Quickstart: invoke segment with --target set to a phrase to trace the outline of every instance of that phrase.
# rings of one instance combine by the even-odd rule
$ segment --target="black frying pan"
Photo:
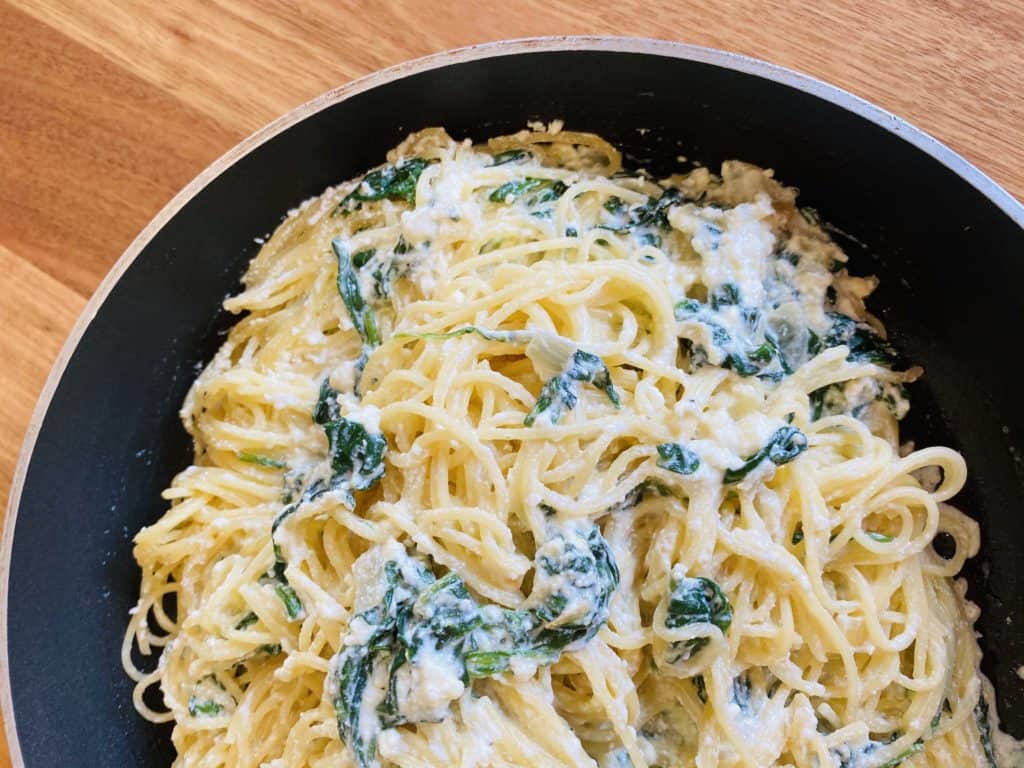
[[[490,45],[424,59],[352,83],[295,111],[232,150],[181,193],[133,243],[88,307],[43,392],[14,485],[4,536],[7,665],[1,678],[3,712],[15,766],[161,766],[172,760],[168,728],[146,724],[132,710],[131,685],[120,669],[119,653],[127,612],[137,599],[138,572],[131,555],[131,535],[165,511],[159,493],[190,460],[190,444],[176,413],[198,366],[210,358],[232,321],[219,307],[259,248],[253,239],[273,230],[289,207],[375,164],[412,129],[441,124],[454,136],[481,139],[522,128],[528,119],[562,118],[574,129],[598,132],[625,149],[628,163],[655,171],[673,168],[680,153],[713,166],[732,157],[773,168],[830,222],[865,245],[845,241],[856,271],[883,279],[873,303],[903,353],[926,368],[927,377],[913,388],[913,408],[904,430],[921,444],[948,444],[966,453],[972,477],[957,502],[982,524],[982,555],[967,567],[971,597],[981,605],[984,665],[1000,696],[1000,712],[1012,733],[1024,737],[1024,692],[1015,671],[1024,662],[1021,493],[1024,471],[1017,448],[1024,426],[1017,375],[1024,328],[1020,291],[1024,283],[1024,208],[963,159],[902,121],[837,89],[761,62],[681,45],[641,40],[573,38]]]

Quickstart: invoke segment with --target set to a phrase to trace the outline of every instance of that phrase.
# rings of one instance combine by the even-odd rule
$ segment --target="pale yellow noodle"
[[[359,183],[344,183],[291,213],[250,264],[242,292],[224,303],[241,318],[190,391],[180,414],[195,443],[195,459],[164,494],[169,510],[134,539],[143,583],[121,652],[140,714],[155,722],[173,721],[177,766],[288,767],[355,765],[341,738],[325,678],[357,608],[353,563],[371,547],[396,538],[441,569],[455,570],[479,599],[512,608],[523,606],[547,504],[564,519],[597,520],[621,571],[606,625],[593,640],[532,675],[477,680],[443,721],[389,729],[380,738],[382,761],[399,766],[761,766],[874,768],[898,759],[905,766],[987,766],[975,713],[984,684],[973,623],[977,613],[953,578],[979,547],[977,523],[947,503],[966,481],[965,461],[949,448],[931,447],[901,456],[895,417],[872,424],[842,413],[814,419],[811,393],[834,384],[869,379],[898,386],[920,375],[848,360],[845,346],[824,350],[777,384],[718,367],[686,365],[674,303],[689,296],[704,300],[714,281],[682,214],[673,213],[659,243],[598,227],[610,199],[640,206],[659,189],[649,178],[622,175],[620,152],[599,137],[554,126],[490,140],[488,149],[452,140],[438,128],[415,134],[388,158],[427,157],[412,203],[382,199],[340,216],[334,209]],[[342,238],[350,251],[393,248],[400,236],[414,251],[392,278],[390,296],[372,299],[382,338],[362,373],[360,408],[376,407],[389,448],[383,480],[350,508],[329,496],[304,504],[281,525],[285,572],[304,609],[294,621],[263,577],[275,560],[270,525],[304,470],[327,456],[327,438],[310,416],[322,381],[348,381],[363,345],[337,289],[332,238]],[[420,337],[466,327],[554,332],[604,360],[622,402],[618,408],[596,387],[580,386],[578,404],[555,423],[523,424],[544,382],[523,341],[494,341],[472,333],[447,339]],[[725,166],[722,182],[702,168],[673,182],[708,203],[770,206],[762,219],[817,264],[846,259],[817,224],[798,215],[793,194],[761,170],[737,163]],[[672,569],[719,583],[734,611],[728,631],[706,622],[669,629],[665,622]],[[791,463],[728,486],[721,473],[758,450],[766,434],[789,421],[807,436],[808,449]],[[546,217],[487,198],[496,187],[524,176],[567,185]],[[704,465],[692,478],[661,468],[656,446],[670,442],[694,445]],[[821,269],[814,279],[843,286],[837,302],[860,320],[871,283]],[[190,714],[190,700],[201,685],[216,685],[226,704],[210,717]],[[663,662],[673,644],[706,637],[706,649],[673,666]],[[646,480],[674,491],[648,494],[630,507],[623,499]],[[941,559],[930,545],[940,531],[956,541],[953,558]],[[523,162],[491,165],[491,153],[521,149],[533,153]],[[733,703],[740,678],[750,687],[749,712]],[[850,758],[850,749],[884,733],[892,739]],[[930,467],[942,474],[935,488],[921,479]]]

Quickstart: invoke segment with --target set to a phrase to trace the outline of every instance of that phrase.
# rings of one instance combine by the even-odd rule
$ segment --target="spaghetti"
[[[368,176],[333,188],[291,213],[248,267],[244,291],[224,304],[241,318],[190,391],[180,414],[195,443],[195,459],[164,494],[170,509],[135,538],[143,585],[122,649],[139,711],[153,722],[172,721],[179,766],[770,766],[866,768],[996,765],[997,724],[973,629],[977,613],[955,576],[978,548],[977,525],[947,503],[965,482],[965,461],[952,449],[902,447],[897,424],[908,408],[904,386],[921,372],[902,365],[864,304],[876,281],[848,274],[843,252],[773,173],[737,161],[660,180],[622,170],[619,152],[601,138],[552,124],[473,146],[432,128],[412,135]],[[948,559],[931,548],[939,531],[956,543]],[[152,709],[143,694],[159,684],[166,710]],[[132,654],[160,657],[152,672],[139,668]]]

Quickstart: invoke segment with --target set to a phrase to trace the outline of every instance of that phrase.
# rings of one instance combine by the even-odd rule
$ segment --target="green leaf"
[[[888,543],[893,541],[894,537],[890,535],[872,531],[865,531],[867,537],[877,542],[884,543]]]
[[[287,615],[290,620],[301,618],[304,612],[302,604],[293,588],[288,584],[286,580],[282,580],[274,585],[274,589],[275,593],[284,605]]]
[[[270,468],[283,469],[287,469],[287,464],[281,461],[270,458],[263,455],[246,452],[238,452],[236,455],[242,462],[253,463]]]
[[[983,691],[974,710],[975,720],[979,734],[983,751],[990,768],[998,768],[995,755],[992,738],[992,729],[988,701]]]
[[[324,425],[329,422],[340,418],[340,407],[338,403],[338,397],[340,393],[331,386],[329,382],[329,378],[325,378],[321,383],[317,402],[312,415],[314,422],[320,425]]]
[[[498,153],[493,156],[492,166],[497,166],[513,162],[517,163],[530,157],[530,153],[522,149],[514,149]]]
[[[358,279],[343,242],[338,238],[333,238],[331,244],[338,261],[337,288],[350,315],[354,326],[364,341],[364,348],[372,349],[380,344],[380,336],[374,311],[365,301],[362,295]]]
[[[694,473],[699,469],[700,460],[697,454],[680,444],[676,443],[665,443],[657,446],[658,457],[657,466],[681,475],[689,475]]]
[[[383,435],[368,432],[364,425],[356,421],[345,418],[340,418],[323,425],[329,441],[329,451],[332,473],[329,483],[330,489],[338,488],[343,484],[351,490],[365,490],[371,488],[382,476],[384,472],[383,460],[387,449],[387,441]]]
[[[882,764],[879,768],[895,768],[907,759],[924,750],[924,741],[920,738],[908,748],[899,754],[894,758]]]
[[[721,306],[740,305],[740,294],[738,286],[733,283],[725,283],[718,286],[711,292],[710,303],[712,309],[717,311]]]
[[[826,313],[832,325],[823,342],[825,348],[845,345],[850,349],[846,359],[850,362],[866,362],[888,367],[894,366],[897,360],[897,355],[894,349],[869,326],[841,313],[831,312]]]
[[[543,386],[534,407],[524,420],[525,426],[532,426],[541,414],[547,413],[551,424],[555,424],[567,410],[573,409],[578,401],[578,388],[580,383],[589,383],[603,391],[616,408],[620,406],[620,401],[611,379],[609,370],[599,356],[577,349],[573,354],[568,367],[563,373],[548,380]]]
[[[258,621],[258,615],[250,611],[244,615],[234,627],[237,630],[242,630],[246,629],[254,624]]]
[[[528,177],[524,179],[506,182],[491,192],[489,199],[493,203],[512,204],[520,200],[528,207],[534,207],[538,205],[556,200],[562,196],[568,188],[561,180],[545,179]]]
[[[395,166],[388,165],[367,174],[354,190],[341,201],[335,210],[347,213],[360,207],[361,203],[377,201],[385,199],[414,203],[417,184],[421,173],[432,161],[421,158],[413,158],[399,162]]]
[[[357,269],[359,269],[366,265],[376,254],[376,248],[369,248],[356,252],[352,257],[353,266]]]
[[[444,340],[470,334],[476,334],[489,341],[509,343],[527,343],[533,335],[528,331],[516,331],[512,330],[506,331],[485,329],[475,326],[466,326],[446,332],[428,332],[424,333],[406,332],[395,333],[393,338],[402,339]]]
[[[608,198],[604,203],[603,206],[605,210],[614,215],[622,214],[628,207],[622,199],[613,195]]]
[[[535,638],[534,647],[552,652],[560,651],[570,644],[588,641],[605,624],[610,597],[619,584],[620,575],[611,551],[596,525],[591,525],[585,533],[570,531],[556,533],[537,550],[533,590],[528,604],[535,605],[532,611],[541,628]],[[581,605],[587,608],[582,614],[578,610]],[[572,607],[572,611],[567,614],[566,609]]]
[[[731,605],[720,587],[712,580],[704,577],[678,578],[672,577],[665,621],[665,626],[670,629],[674,629],[698,623],[710,623],[717,627],[724,633],[730,628],[733,616]],[[669,663],[690,659],[709,644],[708,637],[696,637],[689,640],[675,642],[671,644],[673,655],[668,659]]]
[[[608,601],[618,581],[618,571],[608,547],[595,524],[582,530],[560,531],[538,549],[532,609],[511,610],[492,605],[480,606],[454,571],[437,580],[419,561],[407,556],[407,561],[390,560],[381,567],[382,583],[373,588],[380,602],[355,617],[370,628],[368,636],[361,644],[342,639],[342,649],[332,661],[331,686],[340,736],[352,751],[358,765],[377,768],[376,745],[380,730],[415,721],[404,708],[398,680],[402,668],[417,664],[425,648],[432,659],[438,654],[450,654],[464,681],[505,673],[514,658],[526,658],[537,664],[555,663],[566,644],[587,641],[606,622]],[[382,700],[369,720],[364,705],[368,686],[377,679],[388,681]],[[589,610],[562,617],[557,606],[567,607],[575,601],[575,606],[585,605]]]
[[[798,428],[787,425],[778,429],[770,438],[767,444],[746,460],[740,467],[726,469],[723,475],[723,484],[731,484],[739,482],[743,479],[766,459],[770,461],[777,466],[781,466],[793,460],[807,448],[807,438]]]
[[[666,230],[671,229],[666,216],[669,209],[685,201],[681,192],[675,188],[669,188],[664,190],[659,198],[650,198],[643,204],[631,207],[628,209],[629,221],[620,227],[604,227],[620,234],[624,234],[632,230],[644,227],[650,227]],[[622,207],[618,207],[614,210],[608,209],[611,213],[622,213]]]
[[[718,311],[719,307],[735,304],[740,301],[739,289],[734,284],[723,284],[712,294],[710,306],[693,299],[685,299],[675,304],[675,318],[681,322],[692,322],[704,327],[711,338],[712,344],[719,349],[722,360],[720,367],[731,370],[744,377],[755,376],[764,380],[777,381],[793,372],[792,366],[785,356],[776,333],[771,324],[762,321],[762,315],[757,309],[746,307],[740,309],[754,342],[736,339],[727,329]],[[683,336],[681,340],[684,347],[689,353],[691,363],[695,368],[709,364],[708,351],[698,344],[695,339]]]
[[[695,687],[698,698],[702,703],[706,704],[708,700],[706,685],[703,675],[698,675],[691,679]]]
[[[336,712],[339,734],[342,740],[352,751],[357,765],[361,768],[373,768],[379,764],[376,759],[377,731],[373,731],[368,739],[360,725],[362,704],[373,666],[373,655],[368,644],[343,647],[334,663],[335,674],[333,683],[336,691],[332,702]]]
[[[224,708],[221,704],[213,701],[197,699],[194,695],[189,697],[188,708],[189,714],[194,717],[211,717],[220,714]]]

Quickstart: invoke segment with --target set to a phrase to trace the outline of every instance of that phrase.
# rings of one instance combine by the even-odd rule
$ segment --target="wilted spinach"
[[[521,200],[526,207],[535,207],[544,203],[556,200],[566,192],[567,186],[560,180],[527,177],[521,180],[509,181],[494,189],[489,196],[489,200],[494,203],[511,204]]]
[[[667,231],[670,227],[667,217],[669,209],[685,201],[682,193],[678,189],[670,187],[664,190],[659,198],[650,197],[642,204],[630,207],[617,197],[611,197],[605,204],[605,208],[614,215],[628,214],[628,220],[623,224],[616,226],[608,226],[602,227],[623,234],[642,227],[652,227]]]
[[[678,443],[665,443],[657,446],[658,457],[657,466],[682,475],[694,474],[700,467],[700,457],[691,450]]]
[[[359,208],[363,202],[372,202],[386,199],[411,203],[415,202],[415,193],[417,184],[422,171],[432,162],[423,158],[411,158],[400,162],[395,165],[388,165],[367,174],[351,193],[346,196],[338,205],[335,211],[347,214]]]
[[[427,332],[423,333],[401,332],[394,334],[395,339],[412,338],[430,340],[444,340],[470,334],[476,334],[489,341],[512,343],[524,343],[529,341],[532,335],[529,331],[518,331],[510,330],[506,331],[486,329],[475,326],[466,326],[446,332]]]
[[[551,424],[555,424],[567,410],[573,409],[578,401],[578,388],[580,383],[589,383],[602,390],[617,408],[620,404],[620,400],[612,382],[608,369],[599,356],[577,349],[573,354],[564,372],[548,380],[543,386],[534,407],[524,420],[525,426],[532,426],[541,414],[545,414]]]
[[[497,153],[493,157],[491,166],[496,166],[511,163],[517,163],[530,157],[530,153],[522,149],[514,149]]]
[[[618,571],[606,542],[594,524],[585,529],[559,528],[536,552],[534,589],[525,609],[515,610],[477,603],[454,571],[437,580],[424,565],[404,554],[383,564],[380,603],[357,615],[352,624],[359,631],[360,642],[346,642],[333,661],[329,680],[341,738],[351,748],[360,768],[377,767],[376,744],[379,731],[404,723],[418,722],[424,713],[407,709],[399,683],[404,668],[418,664],[423,653],[430,657],[425,663],[435,663],[439,655],[462,683],[507,672],[514,658],[538,664],[553,664],[567,646],[588,641],[606,621],[609,599],[618,582]],[[387,684],[374,711],[365,711],[367,690],[379,670],[386,670]]]
[[[739,290],[732,283],[721,286],[712,293],[712,304],[704,304],[693,299],[685,299],[675,305],[675,318],[681,322],[692,322],[704,327],[710,335],[712,344],[720,350],[721,367],[734,371],[744,377],[752,376],[771,381],[778,381],[793,372],[793,366],[784,352],[779,333],[791,331],[782,323],[776,323],[776,327],[764,320],[763,313],[753,308],[741,308],[748,340],[736,338],[726,327],[723,317],[718,313],[721,307],[740,304]],[[683,336],[681,342],[689,354],[691,364],[697,367],[709,364],[708,351],[693,339]]]
[[[739,482],[743,479],[766,459],[770,461],[777,466],[781,466],[793,460],[808,447],[807,438],[798,428],[787,425],[776,430],[765,445],[750,457],[739,467],[726,469],[723,475],[723,483],[730,484]]]
[[[220,714],[224,708],[222,704],[208,700],[201,700],[193,695],[189,697],[188,708],[189,714],[194,717],[208,717]]]
[[[982,746],[985,756],[990,768],[998,768],[996,761],[995,752],[992,739],[992,729],[988,701],[983,692],[976,706],[974,712],[976,724],[978,729]]]
[[[364,355],[381,343],[381,339],[374,312],[362,295],[358,278],[345,246],[341,239],[333,238],[331,244],[338,262],[337,288],[349,313],[355,328],[363,340]]]
[[[869,326],[841,313],[829,312],[827,316],[831,324],[823,343],[825,348],[845,345],[850,349],[846,359],[851,362],[867,362],[891,368],[897,361],[897,354],[891,346]]]
[[[283,462],[263,455],[241,451],[236,454],[241,461],[249,463],[253,463],[270,468],[281,469],[287,469],[287,464]]]
[[[665,626],[671,630],[694,624],[709,623],[717,627],[724,633],[730,628],[733,616],[731,605],[719,586],[713,580],[703,577],[687,577],[674,574],[671,581],[665,620]],[[672,643],[666,660],[671,664],[690,659],[709,644],[709,637],[696,637],[691,639]]]

